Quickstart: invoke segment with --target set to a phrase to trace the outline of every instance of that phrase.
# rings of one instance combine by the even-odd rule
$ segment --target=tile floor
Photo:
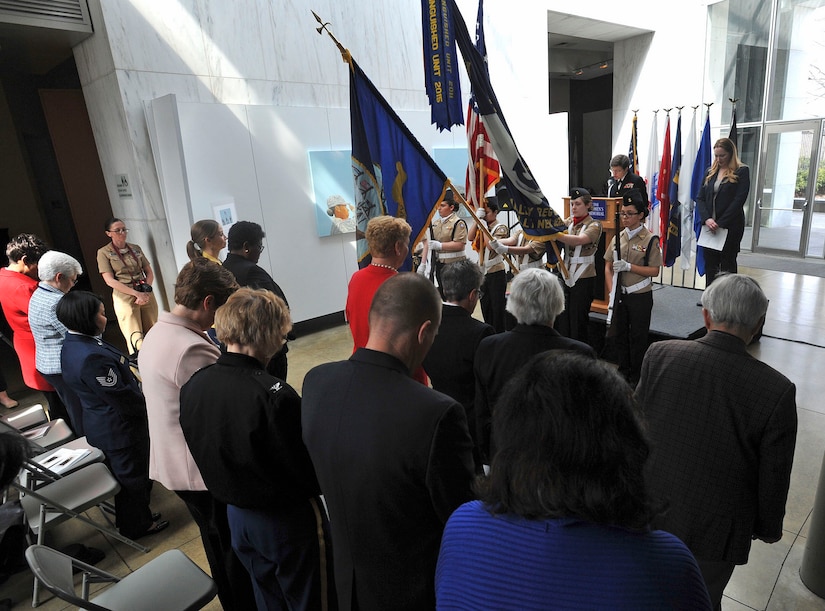
[[[783,539],[774,545],[755,542],[748,565],[736,568],[722,604],[725,611],[770,610],[825,610],[825,600],[811,593],[800,580],[799,576],[825,444],[825,403],[819,400],[825,393],[825,376],[822,372],[825,359],[825,278],[751,269],[742,269],[759,280],[771,301],[762,340],[751,348],[752,354],[783,372],[797,384],[799,431]],[[65,523],[50,534],[49,544],[57,547],[78,541],[106,550],[107,558],[98,566],[117,575],[125,575],[167,549],[180,548],[206,570],[207,566],[197,529],[180,501],[159,484],[153,489],[153,509],[162,512],[172,525],[168,530],[142,541],[153,549],[146,555],[120,543],[111,543],[95,531],[81,524]],[[291,344],[289,382],[300,391],[306,371],[318,363],[347,358],[352,350],[347,327],[340,326],[301,337]],[[15,602],[13,609],[29,609],[32,578],[28,571],[16,575],[0,587],[0,598],[11,597]],[[40,608],[47,610],[63,609],[68,607],[46,592]],[[36,402],[38,396],[15,393],[27,405]],[[216,598],[205,608],[218,611],[221,607]]]

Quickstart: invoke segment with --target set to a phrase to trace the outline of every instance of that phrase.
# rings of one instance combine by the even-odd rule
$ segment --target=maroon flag
[[[670,213],[670,198],[671,168],[671,158],[672,152],[671,147],[670,124],[670,118],[668,113],[661,162],[658,175],[657,198],[659,200],[660,214],[660,229],[659,233],[660,241],[660,246],[663,250],[666,239]]]

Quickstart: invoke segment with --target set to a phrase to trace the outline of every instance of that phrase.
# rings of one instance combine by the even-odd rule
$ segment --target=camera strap
[[[142,268],[139,257],[127,242],[126,246],[139,271],[138,279],[134,277],[131,270],[119,248],[116,247],[112,241],[110,245],[113,250],[117,255],[123,264],[124,270],[128,271],[131,279],[131,283],[134,284],[144,279],[145,277],[145,273]]]

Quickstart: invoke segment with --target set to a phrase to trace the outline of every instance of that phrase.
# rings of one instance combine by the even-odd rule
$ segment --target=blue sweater
[[[691,553],[677,537],[663,531],[635,532],[573,519],[528,520],[512,515],[491,515],[479,500],[461,505],[451,516],[444,531],[436,574],[437,609],[611,609],[681,609],[702,610],[711,608],[702,576]]]

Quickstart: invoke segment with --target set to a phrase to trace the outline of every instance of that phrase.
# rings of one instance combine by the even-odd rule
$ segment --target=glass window
[[[714,102],[721,103],[720,117],[722,123],[728,123],[731,116],[731,98],[737,100],[737,123],[761,122],[762,118],[762,108],[767,70],[767,59],[769,43],[771,0],[726,0],[709,7],[710,28],[708,65],[708,74]]]
[[[825,46],[821,36],[825,29],[825,0],[780,0],[775,47],[775,72],[768,120],[794,120],[825,116]]]

